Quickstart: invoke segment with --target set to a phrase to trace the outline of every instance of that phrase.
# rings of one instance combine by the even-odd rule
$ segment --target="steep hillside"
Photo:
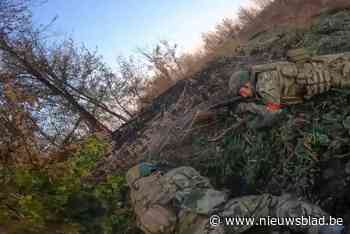
[[[349,9],[350,5],[347,0],[277,0],[271,1],[267,0],[257,0],[252,2],[262,3],[262,9],[257,16],[248,21],[246,25],[242,28],[241,36],[248,38],[257,31],[270,30],[279,26],[299,28],[298,29],[306,28],[312,24],[312,20],[320,16],[331,14],[340,10]]]
[[[121,174],[139,161],[149,161],[158,163],[165,168],[186,165],[191,165],[210,178],[215,186],[230,189],[232,196],[265,192],[276,194],[291,192],[319,204],[333,215],[345,218],[346,222],[350,224],[350,200],[346,195],[350,190],[349,182],[350,176],[349,149],[350,143],[350,90],[335,90],[315,98],[303,104],[290,107],[283,119],[271,129],[255,131],[246,127],[237,116],[233,115],[228,108],[215,117],[209,116],[198,125],[194,125],[193,120],[197,114],[212,105],[228,99],[227,84],[230,75],[240,67],[276,61],[286,60],[287,49],[305,47],[311,54],[326,54],[350,51],[350,11],[342,10],[324,13],[314,19],[312,27],[307,29],[280,27],[257,33],[241,49],[241,56],[223,58],[210,64],[206,69],[198,73],[191,79],[181,81],[155,100],[152,106],[129,123],[125,125],[114,134],[115,143],[114,151],[108,158],[101,162],[95,175],[101,178],[107,174]]]

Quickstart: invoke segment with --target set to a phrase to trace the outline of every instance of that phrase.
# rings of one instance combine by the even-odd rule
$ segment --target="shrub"
[[[58,230],[58,233],[126,233],[130,225],[132,214],[128,209],[122,208],[127,188],[124,177],[116,176],[109,176],[105,182],[95,185],[90,182],[86,182],[86,177],[89,176],[96,165],[97,161],[103,157],[108,149],[108,144],[96,137],[91,137],[80,147],[75,156],[66,161],[50,165],[43,169],[27,168],[23,166],[14,168],[0,168],[0,181],[1,185],[4,189],[0,192],[0,224],[6,227],[10,233],[52,233],[52,230]]]

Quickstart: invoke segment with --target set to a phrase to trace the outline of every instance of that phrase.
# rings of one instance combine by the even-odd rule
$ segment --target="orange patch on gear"
[[[284,108],[285,106],[286,108],[286,105],[274,103],[268,103],[267,106],[267,110],[271,112],[275,112],[280,110]]]

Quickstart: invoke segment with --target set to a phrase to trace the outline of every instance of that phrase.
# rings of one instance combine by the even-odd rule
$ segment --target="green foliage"
[[[349,32],[350,26],[349,22],[350,16],[349,11],[336,11],[330,15],[331,12],[321,15],[318,23],[314,25],[309,31],[305,33],[302,46],[308,48],[309,52],[316,54],[322,54],[339,53],[344,52],[350,50],[350,44],[348,40],[350,34]]]
[[[131,226],[130,222],[132,217],[130,210],[122,208],[125,197],[127,187],[124,177],[116,176],[110,176],[102,183],[96,185],[86,182],[85,178],[91,174],[96,165],[97,161],[104,156],[109,146],[104,142],[96,137],[91,137],[83,144],[76,154],[67,161],[53,164],[41,169],[28,168],[24,167],[8,168],[0,168],[0,180],[1,186],[5,189],[0,192],[0,224],[8,228],[11,233],[52,233],[52,229],[57,230],[57,233],[90,233],[92,234],[125,233]]]
[[[254,130],[247,127],[243,127],[225,135],[222,141],[214,142],[208,141],[209,137],[200,132],[193,142],[196,156],[187,163],[192,166],[196,167],[202,174],[209,177],[215,186],[230,189],[234,196],[240,196],[235,191],[245,191],[249,193],[261,193],[266,192],[278,195],[284,192],[290,192],[316,201],[318,198],[313,191],[316,181],[320,174],[320,163],[336,158],[348,157],[350,141],[350,93],[337,91],[324,94],[316,97],[302,104],[289,107],[285,112],[279,123],[275,124],[271,129]],[[236,119],[229,119],[221,128],[226,129],[236,123]],[[247,114],[246,118],[251,117]]]
[[[225,176],[236,176],[245,177],[246,180],[249,186],[254,187],[259,187],[259,185],[264,184],[270,179],[271,173],[271,167],[276,161],[276,152],[273,153],[274,147],[268,139],[272,139],[274,134],[268,133],[264,133],[255,136],[251,133],[244,135],[226,136],[223,146],[224,150],[224,157],[226,160],[225,164],[228,165],[230,170],[225,170]],[[255,142],[252,147],[251,142]]]

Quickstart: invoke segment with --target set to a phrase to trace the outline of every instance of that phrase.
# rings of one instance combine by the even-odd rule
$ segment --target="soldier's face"
[[[253,88],[251,82],[248,82],[242,86],[239,91],[240,96],[247,98],[252,97],[253,97],[254,93],[253,92]]]

